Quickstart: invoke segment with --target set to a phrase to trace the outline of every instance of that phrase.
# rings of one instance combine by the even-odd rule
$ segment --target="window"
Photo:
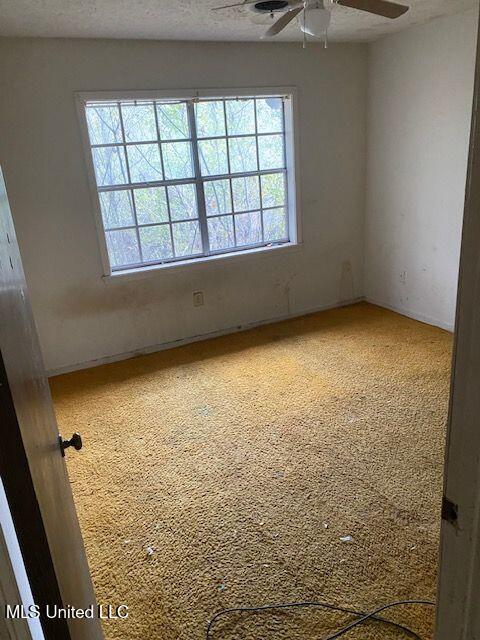
[[[125,98],[96,99],[82,93],[81,104],[89,150],[89,161],[100,223],[99,228],[107,273],[117,272],[178,261],[190,260],[256,248],[265,248],[296,241],[293,169],[293,148],[291,95],[272,93],[240,96],[169,98],[145,95]]]

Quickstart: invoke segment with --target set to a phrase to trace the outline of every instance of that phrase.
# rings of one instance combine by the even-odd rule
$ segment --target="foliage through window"
[[[281,96],[181,100],[148,99],[142,100],[86,101],[85,112],[98,199],[111,271],[115,271],[289,242],[285,121],[285,98]]]

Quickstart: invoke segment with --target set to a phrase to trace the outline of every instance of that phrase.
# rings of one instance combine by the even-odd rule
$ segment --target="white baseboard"
[[[370,296],[367,296],[363,299],[367,302],[377,306],[385,308],[423,323],[441,328],[450,332],[454,332],[454,324],[448,323],[433,317],[423,314],[417,312],[401,305],[394,305],[374,298]]]
[[[103,357],[96,359],[77,363],[47,370],[48,377],[76,371],[124,360],[135,357],[165,350],[208,339],[222,336],[246,330],[265,325],[296,318],[314,313],[342,307],[364,301],[364,297],[359,297],[343,302],[338,302],[322,305],[315,307],[284,315],[272,317],[214,331],[144,347],[134,350]]]

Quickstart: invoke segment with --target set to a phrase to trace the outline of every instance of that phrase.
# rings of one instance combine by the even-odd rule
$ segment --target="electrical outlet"
[[[199,306],[203,306],[204,304],[204,295],[203,291],[193,292],[193,305],[197,307]]]
[[[406,271],[403,271],[400,273],[399,280],[402,285],[404,285],[406,284],[407,275]]]

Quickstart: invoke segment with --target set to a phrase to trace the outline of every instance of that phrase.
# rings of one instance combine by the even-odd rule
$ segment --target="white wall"
[[[431,22],[388,37],[372,45],[369,52],[368,143],[365,290],[367,299],[431,323],[451,329],[454,322],[461,229],[463,212],[473,90],[477,20],[476,11]]]
[[[47,369],[56,370],[157,345],[269,319],[305,312],[360,297],[363,292],[363,235],[365,183],[365,141],[367,48],[363,45],[336,45],[326,50],[315,44],[303,50],[299,44],[162,43],[131,41],[0,39],[0,75],[4,88],[0,102],[0,152]],[[198,270],[158,271],[154,277],[140,281],[104,284],[73,94],[77,90],[263,86],[294,85],[299,89],[300,119],[300,182],[304,244],[299,252],[232,260],[227,264],[212,264]],[[205,291],[205,307],[192,307],[192,293],[197,290]]]

